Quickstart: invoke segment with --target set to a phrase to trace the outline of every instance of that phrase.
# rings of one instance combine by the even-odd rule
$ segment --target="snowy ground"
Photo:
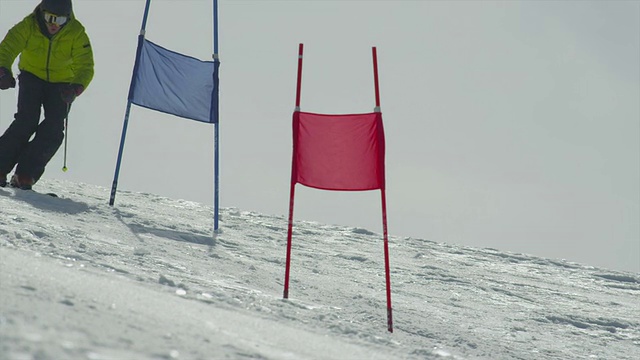
[[[289,300],[282,300],[287,218],[228,208],[221,211],[220,232],[212,237],[212,209],[196,203],[159,197],[151,194],[119,192],[114,207],[107,205],[109,188],[42,179],[37,189],[57,192],[61,198],[5,188],[0,193],[0,359],[454,359],[640,359],[640,274],[624,273],[573,263],[487,249],[460,247],[412,238],[390,237],[390,250],[394,332],[387,332],[382,235],[366,230],[295,221]]]

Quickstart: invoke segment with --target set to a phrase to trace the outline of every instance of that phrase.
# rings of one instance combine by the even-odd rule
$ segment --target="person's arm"
[[[74,84],[78,84],[82,86],[83,90],[87,88],[94,76],[94,63],[93,54],[90,41],[88,36],[84,30],[74,39],[72,52],[73,62],[73,68],[75,75]]]
[[[17,57],[25,48],[29,37],[30,28],[26,18],[24,20],[17,24],[9,30],[0,44],[0,67],[6,68],[11,72],[12,65]]]

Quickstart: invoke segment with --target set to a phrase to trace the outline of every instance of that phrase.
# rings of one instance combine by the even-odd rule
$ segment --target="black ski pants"
[[[58,150],[64,138],[64,121],[67,115],[68,107],[61,97],[61,88],[66,84],[60,83],[50,83],[43,80],[30,73],[22,71],[19,77],[19,89],[17,109],[14,120],[0,138],[0,174],[8,174],[16,166],[16,174],[32,177],[37,182],[44,172],[45,167]],[[44,119],[40,122],[41,108],[44,108]]]

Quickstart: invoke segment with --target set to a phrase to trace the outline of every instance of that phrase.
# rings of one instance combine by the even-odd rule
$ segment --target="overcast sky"
[[[291,115],[294,109],[298,43],[305,43],[301,110],[322,113],[356,113],[373,111],[374,103],[371,46],[378,48],[381,101],[387,141],[387,192],[389,233],[449,243],[496,248],[640,273],[640,1],[246,1],[219,1],[221,206],[287,216],[291,161]],[[111,187],[115,168],[137,39],[146,2],[142,0],[74,0],[74,9],[93,42],[97,73],[89,89],[75,102],[69,121],[67,172],[62,173],[62,150],[54,157],[44,176]],[[213,204],[213,126],[133,106],[131,114],[119,185],[120,190],[141,191]],[[212,58],[212,1],[153,0],[147,27],[147,38],[167,48],[205,60]],[[297,185],[295,219],[362,227],[381,233],[380,191],[350,193],[321,191]],[[2,35],[36,6],[37,1],[0,0],[0,31]],[[6,129],[15,111],[16,91],[3,91],[0,97],[0,131]]]

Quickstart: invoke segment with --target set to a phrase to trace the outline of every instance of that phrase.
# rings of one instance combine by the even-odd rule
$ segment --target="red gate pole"
[[[385,267],[386,290],[387,302],[387,323],[389,332],[393,332],[392,308],[391,301],[390,265],[389,264],[388,235],[386,199],[385,185],[381,189],[382,214],[384,247]],[[376,106],[374,111],[379,113],[381,110],[380,106],[379,83],[378,77],[377,54],[376,47],[372,47],[373,66],[374,74],[375,98]]]
[[[391,302],[391,294],[390,271],[389,259],[388,240],[387,213],[386,208],[386,198],[385,189],[381,189],[382,208],[383,226],[384,249],[385,263],[386,292],[387,300],[387,319],[388,331],[393,333],[392,307]]]
[[[283,299],[288,299],[289,281],[290,274],[291,252],[294,205],[295,189],[297,175],[296,162],[295,156],[296,152],[297,127],[298,125],[297,116],[294,115],[293,123],[294,129],[293,128],[294,138],[291,177],[289,207],[288,226],[287,239],[286,262]],[[300,42],[299,47],[298,62],[297,83],[295,109],[295,112],[300,111],[301,84],[302,76],[303,44]]]
[[[301,85],[302,77],[302,70],[303,48],[303,44],[301,43],[299,44],[298,65],[297,83],[296,98],[296,102],[295,106],[296,106],[295,110],[298,111],[300,110]]]
[[[379,84],[378,75],[377,56],[377,52],[376,47],[372,47],[373,65],[374,75],[375,97],[375,101],[376,105],[375,112],[380,112],[380,105]]]
[[[292,175],[292,177],[290,192],[289,214],[288,223],[287,244],[286,255],[286,265],[285,274],[284,289],[283,298],[287,299],[288,297],[289,279],[290,271],[291,245],[292,241],[293,213],[294,205],[295,183]]]

